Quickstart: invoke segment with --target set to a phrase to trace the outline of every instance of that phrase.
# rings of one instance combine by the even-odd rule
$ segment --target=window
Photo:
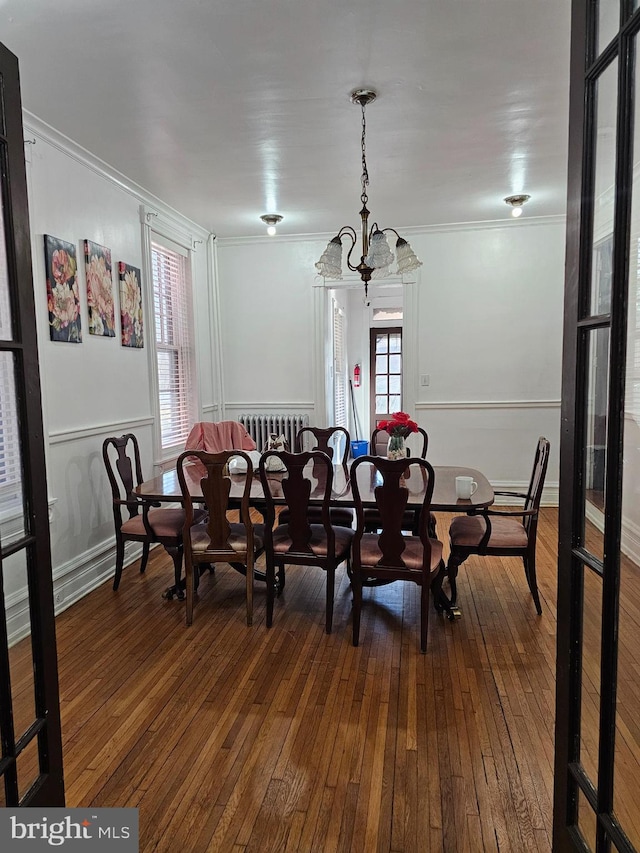
[[[392,328],[371,328],[370,334],[371,372],[372,381],[371,390],[371,424],[377,424],[381,420],[386,420],[391,414],[402,410],[402,328],[397,326]]]
[[[22,511],[22,486],[20,445],[16,390],[15,384],[14,355],[9,351],[0,353],[0,525]],[[4,240],[0,240],[0,340],[11,341],[13,334],[7,264]],[[0,235],[4,230],[4,223],[0,209]],[[6,530],[3,525],[3,538],[6,538]]]
[[[195,411],[192,305],[189,258],[185,250],[175,244],[170,247],[168,241],[159,242],[154,234],[151,243],[151,263],[153,287],[160,435],[162,450],[183,446],[193,424]]]
[[[347,428],[346,393],[346,371],[344,329],[344,313],[334,299],[333,304],[333,352],[334,374],[334,425]]]

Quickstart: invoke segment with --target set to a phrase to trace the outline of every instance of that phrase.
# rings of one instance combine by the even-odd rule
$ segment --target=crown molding
[[[435,233],[493,230],[507,228],[537,227],[548,225],[566,225],[566,218],[564,214],[557,215],[521,218],[516,220],[512,218],[508,219],[463,222],[401,227],[402,236],[420,236]],[[306,242],[316,242],[325,244],[335,236],[335,232],[318,232],[286,235],[279,234],[273,237],[265,235],[260,235],[241,237],[217,237],[216,242],[220,248],[248,245],[269,244],[273,245],[277,242],[293,243]]]
[[[77,143],[27,110],[23,110],[24,133],[34,135],[124,191],[141,203],[162,212],[164,218],[175,223],[183,228],[187,227],[197,237],[207,239],[210,233],[207,229],[185,216],[140,185],[136,183]]]

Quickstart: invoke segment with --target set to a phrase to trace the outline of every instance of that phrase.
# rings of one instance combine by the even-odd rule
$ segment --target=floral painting
[[[77,259],[75,245],[45,234],[44,241],[50,336],[52,341],[78,343],[82,342],[79,292],[77,277]]]
[[[89,330],[90,334],[115,337],[115,315],[112,276],[111,250],[85,239],[84,245],[88,311],[89,315]]]
[[[142,299],[139,269],[128,265],[121,261],[119,265],[121,321],[122,331],[122,346],[143,348],[143,332]]]

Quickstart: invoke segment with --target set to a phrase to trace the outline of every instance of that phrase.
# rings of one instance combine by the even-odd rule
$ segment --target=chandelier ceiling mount
[[[407,241],[402,238],[394,228],[379,229],[377,221],[370,228],[368,222],[370,212],[367,207],[369,178],[366,157],[366,122],[365,107],[376,99],[377,93],[372,88],[355,89],[351,94],[351,101],[361,107],[362,119],[361,147],[362,157],[361,196],[362,207],[360,211],[361,223],[361,254],[359,263],[352,262],[351,257],[359,239],[355,228],[347,225],[342,227],[337,234],[329,243],[320,259],[315,265],[320,275],[329,279],[342,279],[342,237],[348,238],[352,242],[347,254],[347,267],[353,272],[358,272],[365,286],[365,302],[368,297],[368,285],[371,278],[383,278],[389,275],[394,258],[387,241],[386,232],[393,232],[396,236],[397,273],[401,274],[415,269],[423,263],[418,259]]]

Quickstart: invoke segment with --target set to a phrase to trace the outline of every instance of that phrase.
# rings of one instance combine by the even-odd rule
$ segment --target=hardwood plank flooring
[[[117,594],[108,582],[59,616],[57,626],[67,802],[69,806],[134,806],[140,808],[140,851],[297,851],[341,851],[395,853],[551,850],[557,510],[544,508],[539,529],[538,578],[544,613],[537,617],[519,559],[471,558],[461,567],[458,586],[463,618],[450,623],[431,610],[427,655],[419,652],[419,593],[411,584],[396,584],[365,591],[360,646],[351,646],[351,591],[343,567],[337,573],[333,635],[324,634],[324,574],[312,569],[289,567],[285,592],[276,602],[273,627],[266,630],[264,585],[256,583],[254,626],[245,627],[244,579],[226,565],[202,579],[191,628],[184,627],[184,602],[162,600],[161,592],[171,580],[172,566],[162,549],[154,549],[145,575],[139,575],[137,563],[126,568]],[[624,759],[637,750],[637,714],[625,715]],[[637,657],[626,670],[625,691],[638,703]],[[29,658],[24,642],[12,650],[16,673]],[[629,626],[622,636],[626,647],[638,649]],[[16,682],[17,696],[29,693],[26,676]],[[437,526],[444,540],[450,516],[441,515]]]

